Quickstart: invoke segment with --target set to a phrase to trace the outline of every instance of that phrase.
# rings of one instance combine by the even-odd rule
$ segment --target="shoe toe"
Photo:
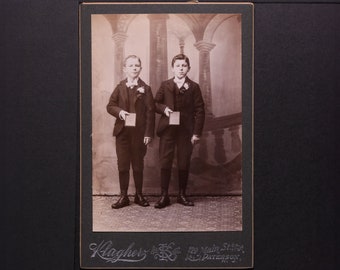
[[[136,196],[134,200],[135,203],[143,207],[146,207],[150,205],[148,201],[143,197],[140,197]]]
[[[128,198],[121,198],[116,202],[114,203],[110,206],[114,209],[119,209],[123,207],[127,206],[131,203],[130,202]]]

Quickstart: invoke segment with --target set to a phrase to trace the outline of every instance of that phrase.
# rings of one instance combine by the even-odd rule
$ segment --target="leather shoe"
[[[194,203],[186,198],[185,195],[181,194],[179,196],[178,194],[177,201],[177,202],[185,206],[194,206]]]
[[[144,198],[142,194],[135,194],[134,202],[139,205],[143,207],[145,207],[149,206],[149,202]]]
[[[113,203],[111,207],[114,209],[118,209],[129,205],[130,203],[128,196],[124,195],[121,195],[119,199],[118,198],[117,202]]]
[[[170,205],[170,198],[166,195],[162,195],[158,202],[156,203],[154,207],[160,209],[165,207],[169,205]]]

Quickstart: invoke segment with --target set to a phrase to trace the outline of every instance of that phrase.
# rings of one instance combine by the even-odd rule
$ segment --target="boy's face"
[[[186,61],[184,60],[179,60],[179,59],[175,61],[173,66],[172,69],[173,72],[176,78],[181,79],[185,77],[189,71],[190,69]]]
[[[137,78],[138,77],[140,73],[142,68],[140,63],[138,59],[136,58],[128,58],[124,67],[123,66],[123,70],[128,78],[132,80]]]

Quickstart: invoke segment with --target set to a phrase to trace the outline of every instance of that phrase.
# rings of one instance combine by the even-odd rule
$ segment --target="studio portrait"
[[[243,194],[242,189],[242,111],[242,15],[237,13],[226,13],[174,14],[159,13],[155,14],[91,14],[91,101],[92,121],[91,125],[92,159],[92,232],[186,232],[243,231],[242,216]]]

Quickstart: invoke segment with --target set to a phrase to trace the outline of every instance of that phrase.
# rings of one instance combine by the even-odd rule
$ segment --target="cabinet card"
[[[80,146],[81,151],[80,194],[80,266],[87,269],[146,268],[209,268],[220,269],[253,267],[253,56],[253,5],[249,3],[126,3],[106,3],[80,3],[80,118],[81,125]],[[173,160],[171,168],[166,168],[171,175],[167,194],[171,203],[162,209],[155,208],[163,192],[164,160],[159,157],[161,114],[156,109],[163,104],[155,103],[155,128],[152,136],[137,132],[135,137],[142,142],[152,137],[152,141],[146,147],[142,145],[131,156],[131,166],[128,176],[128,187],[122,191],[120,181],[124,174],[121,159],[117,157],[121,148],[117,140],[123,131],[115,112],[124,106],[144,106],[149,88],[154,99],[159,92],[163,82],[168,81],[170,85],[164,94],[170,97],[176,91],[172,87],[175,72],[172,60],[178,54],[185,54],[191,60],[185,77],[190,79],[182,98],[173,97],[173,102],[182,108],[180,117],[186,124],[179,123],[179,114],[171,113],[170,123],[177,122],[190,137],[197,128],[197,114],[187,110],[200,95],[204,102],[204,125],[198,143],[180,146],[178,137],[169,143],[179,147],[169,154]],[[126,79],[126,57],[130,55],[137,55],[141,65],[138,76],[146,85],[138,85],[138,96],[129,99],[122,91],[120,99],[114,99],[115,103],[110,114],[107,106],[117,86]],[[144,156],[142,174],[142,193],[150,205],[146,207],[140,206],[135,196],[138,189],[138,167],[134,160],[141,152]],[[180,180],[183,175],[183,164],[182,147],[190,150],[190,167],[185,188]],[[111,207],[122,195],[127,196],[129,203],[116,210]],[[187,198],[193,202],[195,206],[186,206],[179,202],[184,189]],[[195,92],[198,84],[200,92]],[[131,113],[126,122],[130,122]]]

